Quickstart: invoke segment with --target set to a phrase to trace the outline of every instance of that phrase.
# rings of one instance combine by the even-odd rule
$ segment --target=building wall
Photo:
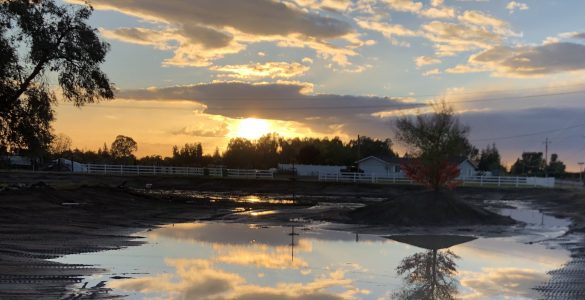
[[[347,167],[345,166],[319,165],[312,165],[294,164],[294,168],[297,172],[297,175],[302,176],[317,176],[321,173],[339,173],[343,169]],[[292,171],[293,165],[291,164],[278,164],[278,169],[285,171]]]
[[[374,158],[370,158],[363,161],[358,164],[359,168],[364,171],[365,174],[373,174],[377,176],[392,176],[395,172],[397,164],[392,164],[384,162]]]
[[[463,161],[459,166],[460,173],[459,178],[462,178],[476,176],[476,172],[477,173],[475,169],[468,161]]]

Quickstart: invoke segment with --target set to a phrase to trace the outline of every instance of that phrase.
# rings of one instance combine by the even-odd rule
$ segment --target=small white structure
[[[67,159],[63,158],[59,158],[53,162],[57,164],[64,167],[72,172],[81,172],[86,173],[88,170],[86,165]]]
[[[463,161],[459,163],[458,167],[459,167],[460,174],[458,178],[465,178],[477,176],[478,171],[477,168],[474,163],[473,163],[468,159],[464,159]]]
[[[374,156],[370,156],[357,161],[358,169],[362,170],[364,174],[368,174],[380,177],[400,177],[404,175],[399,166],[407,160],[405,158],[393,157],[382,158]],[[477,172],[476,166],[468,159],[463,159],[458,162],[460,172],[459,179],[476,176]]]
[[[358,161],[356,163],[359,169],[363,171],[366,174],[371,174],[377,176],[385,176],[392,177],[402,175],[401,171],[400,166],[402,159],[396,157],[382,158],[377,157],[373,156],[369,156]]]
[[[278,164],[278,170],[281,171],[291,172],[296,169],[296,174],[300,176],[317,176],[321,173],[337,173],[341,172],[341,170],[346,168],[346,166],[322,165],[289,164]]]
[[[2,156],[1,159],[7,162],[9,165],[19,167],[31,167],[33,162],[34,161],[30,158],[25,156],[14,155],[12,156]]]

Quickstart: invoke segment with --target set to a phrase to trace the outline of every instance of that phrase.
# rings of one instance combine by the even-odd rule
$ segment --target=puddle
[[[521,237],[477,238],[470,236],[378,236],[326,230],[315,227],[260,226],[256,225],[212,222],[171,224],[138,235],[146,238],[146,244],[121,250],[66,256],[55,260],[60,262],[92,264],[109,269],[109,273],[87,277],[89,287],[102,281],[117,295],[126,295],[129,299],[390,299],[414,297],[418,299],[430,298],[428,291],[433,290],[437,299],[446,299],[450,296],[468,299],[533,299],[539,296],[533,288],[548,279],[546,272],[559,267],[570,260],[568,251],[560,249],[550,249],[541,244],[525,244]],[[563,227],[562,220],[540,216],[531,211],[507,212],[538,227],[538,221],[544,226]]]
[[[181,190],[146,190],[138,189],[138,191],[148,193],[165,194],[192,198],[192,201],[202,201],[202,200],[214,202],[225,201],[240,203],[257,204],[274,204],[289,205],[296,204],[305,200],[309,202],[342,203],[348,201],[353,201],[356,199],[362,202],[377,202],[385,200],[385,198],[375,197],[354,197],[332,196],[320,196],[316,195],[292,194],[245,194],[237,192],[208,192]]]

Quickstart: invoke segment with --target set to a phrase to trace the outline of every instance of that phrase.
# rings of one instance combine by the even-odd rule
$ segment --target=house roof
[[[370,159],[375,159],[384,163],[397,164],[399,164],[403,162],[403,159],[395,156],[369,156],[354,162],[357,164]]]
[[[410,160],[412,160],[412,158],[407,157],[385,156],[369,156],[354,162],[357,164],[370,159],[375,159],[383,163],[390,164],[401,164],[406,162]],[[459,158],[455,158],[450,161],[459,165],[467,161],[470,165],[476,169],[477,169],[477,165],[472,161],[466,158],[461,157]]]

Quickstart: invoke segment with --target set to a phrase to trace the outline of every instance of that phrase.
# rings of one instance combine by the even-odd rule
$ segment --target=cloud
[[[347,10],[351,8],[353,4],[351,0],[289,0],[297,5],[304,8],[316,10],[321,9],[333,11],[338,12],[342,12]]]
[[[460,282],[463,287],[470,288],[472,292],[463,296],[462,299],[483,299],[496,298],[497,296],[504,295],[515,298],[532,298],[537,296],[532,288],[548,279],[547,274],[543,274],[531,269],[505,268],[493,269],[495,268],[484,268],[481,273],[465,272],[462,276]]]
[[[217,255],[211,259],[215,262],[235,265],[254,266],[258,268],[275,269],[297,269],[310,267],[305,260],[297,256],[293,261],[291,258],[291,248],[288,246],[279,246],[269,247],[265,245],[255,244],[251,246],[235,246],[213,245]],[[299,246],[294,248],[297,254],[308,251],[306,251],[307,246],[302,246],[308,244],[309,250],[312,250],[310,241],[304,240],[298,241]]]
[[[220,126],[210,129],[198,128],[188,127],[184,127],[170,131],[171,134],[175,135],[179,135],[193,137],[224,137],[230,132],[226,123],[222,123]]]
[[[310,69],[310,67],[299,63],[277,62],[269,62],[265,63],[261,63],[237,65],[214,66],[209,69],[221,73],[220,77],[225,77],[237,79],[251,79],[253,80],[267,78],[284,78],[286,79],[303,75]]]
[[[442,18],[447,19],[454,18],[456,14],[456,10],[454,8],[446,7],[432,7],[427,9],[420,12],[421,15],[428,18]]]
[[[244,278],[237,274],[218,269],[213,263],[199,259],[166,259],[166,264],[170,267],[175,268],[175,274],[168,274],[113,281],[109,285],[110,287],[129,291],[158,295],[168,299],[235,300],[250,300],[273,299],[296,300],[312,300],[316,299],[333,300],[354,299],[354,295],[368,292],[354,288],[351,280],[347,279],[342,271],[333,271],[325,275],[319,276],[306,283],[289,283],[279,282],[273,287],[248,284]],[[339,292],[330,292],[331,288]]]
[[[491,47],[502,43],[502,36],[485,28],[454,23],[434,21],[422,26],[426,38],[433,42],[436,51],[436,55],[441,56],[452,56],[458,53],[463,52],[470,51],[478,48],[483,49]]]
[[[456,13],[455,9],[450,7],[444,6],[444,0],[431,0],[431,7],[425,9],[423,3],[410,0],[383,0],[382,3],[386,4],[390,9],[401,12],[407,12],[415,14],[423,17],[432,18],[451,18],[455,17]]]
[[[340,64],[348,64],[346,56],[357,55],[350,49],[361,45],[360,41],[349,23],[332,17],[311,13],[280,2],[268,0],[251,0],[247,1],[231,0],[168,0],[163,3],[158,0],[126,1],[108,0],[94,0],[91,5],[100,10],[114,10],[158,25],[161,29],[141,30],[132,32],[127,28],[107,30],[106,36],[127,42],[145,45],[156,45],[165,44],[170,47],[168,42],[161,41],[162,37],[158,37],[152,34],[156,32],[179,44],[173,47],[174,57],[166,61],[166,65],[187,66],[206,66],[213,60],[242,51],[249,44],[265,41],[273,42],[282,47],[308,47]],[[329,41],[341,39],[350,44],[345,46],[334,45]],[[66,0],[72,3],[82,3],[82,0]],[[340,1],[326,1],[332,5]]]
[[[163,64],[166,65],[183,67],[187,66],[196,67],[201,67],[209,65],[210,61],[221,58],[229,54],[235,54],[243,50],[246,46],[242,43],[236,42],[230,34],[218,31],[213,29],[200,26],[191,26],[187,31],[170,29],[126,28],[120,28],[113,30],[101,29],[101,32],[106,38],[123,42],[153,47],[162,50],[172,50],[175,54],[172,58],[164,60]]]
[[[427,71],[422,74],[424,76],[432,76],[441,74],[441,71],[437,68],[433,69]]]
[[[437,64],[441,63],[441,60],[437,58],[428,56],[419,56],[415,58],[415,63],[417,67],[421,67],[427,65]]]
[[[515,1],[511,1],[506,5],[506,9],[508,10],[510,14],[512,14],[517,11],[526,10],[530,9],[526,3],[517,2]]]
[[[565,42],[559,43],[549,43],[544,45],[538,46],[508,47],[504,46],[495,47],[481,52],[470,57],[469,61],[470,69],[482,68],[491,71],[493,75],[504,77],[530,77],[565,72],[583,70],[585,69],[585,45]]]
[[[585,32],[583,33],[579,33],[574,35],[573,38],[580,39],[581,39],[585,40]]]
[[[420,2],[416,2],[411,0],[383,0],[384,3],[388,5],[391,9],[398,11],[405,12],[411,12],[415,13],[420,11],[424,5]]]
[[[472,10],[468,10],[458,17],[459,21],[466,24],[479,26],[484,29],[491,28],[495,33],[506,36],[518,36],[518,34],[512,32],[508,23],[502,20],[495,17],[489,15],[480,11]]]
[[[398,46],[408,47],[411,45],[409,43],[399,40],[395,38],[396,36],[403,37],[414,37],[419,35],[419,33],[413,30],[406,28],[399,24],[392,24],[384,22],[360,20],[356,20],[357,23],[361,28],[369,30],[376,31],[380,33],[390,41],[393,45]]]
[[[352,123],[351,133],[358,130],[366,131],[365,126],[379,123],[372,119],[370,115],[377,112],[408,109],[421,106],[416,103],[405,103],[399,99],[386,97],[325,94],[312,94],[312,85],[297,82],[259,83],[229,82],[212,82],[211,83],[153,89],[129,90],[119,92],[118,97],[131,100],[157,100],[170,99],[191,101],[205,105],[205,114],[219,115],[232,118],[254,117],[275,120],[294,121],[302,123],[320,132],[339,133],[340,127],[334,125]],[[353,126],[354,121],[359,125]]]

